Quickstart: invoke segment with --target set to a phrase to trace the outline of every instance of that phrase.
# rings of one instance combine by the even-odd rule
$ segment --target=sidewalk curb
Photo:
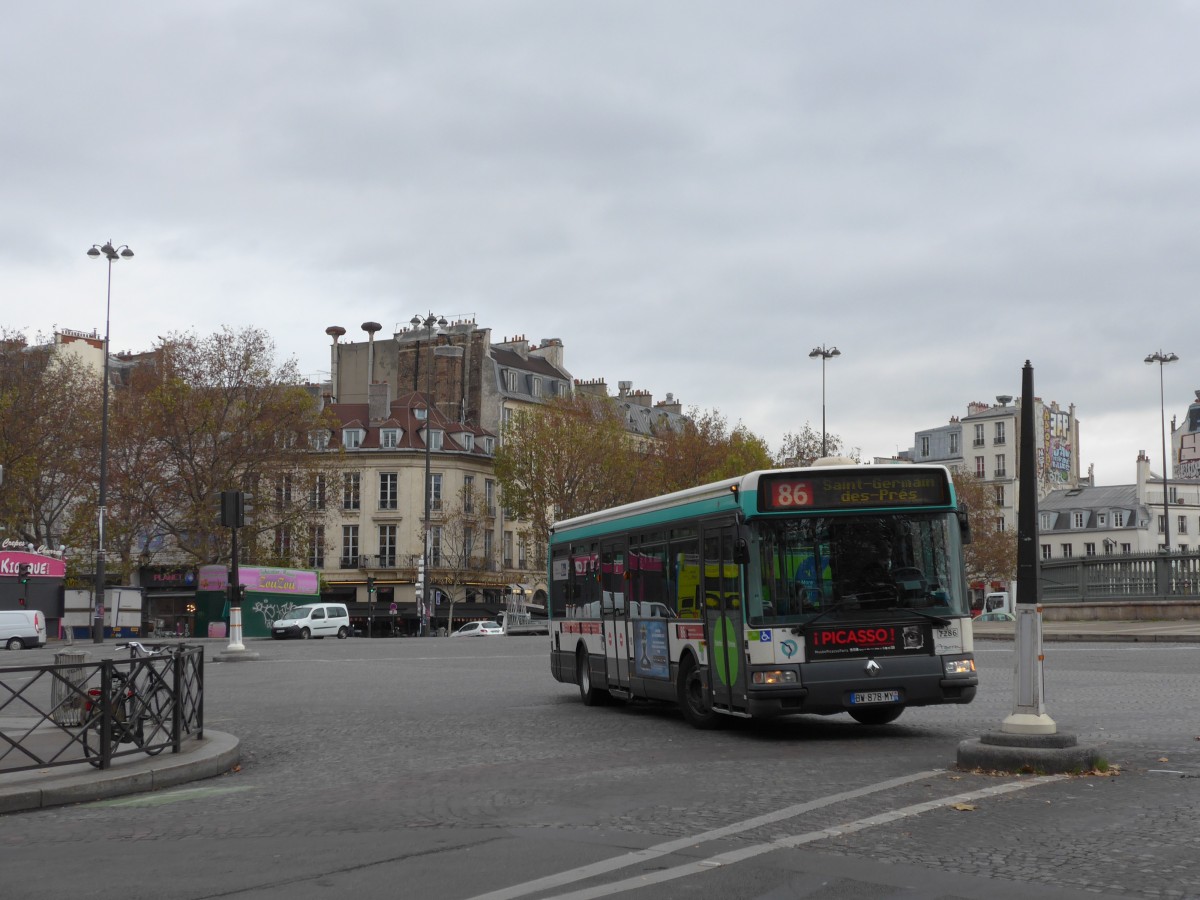
[[[23,783],[6,786],[0,777],[0,815],[10,813],[106,799],[131,794],[149,792],[225,774],[240,762],[240,744],[237,738],[227,733],[206,729],[204,739],[190,742],[196,747],[184,753],[143,758],[101,772],[86,763],[62,768],[23,773],[12,777],[11,781]]]

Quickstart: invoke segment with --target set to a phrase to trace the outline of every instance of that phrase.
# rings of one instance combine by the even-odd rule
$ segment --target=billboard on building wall
[[[265,567],[239,566],[238,581],[251,592],[261,592],[282,594],[315,595],[319,594],[319,581],[316,571]],[[202,566],[199,571],[199,591],[224,592],[228,583],[228,570],[222,565]]]
[[[1052,483],[1069,484],[1071,479],[1073,454],[1075,453],[1070,412],[1066,412],[1043,406],[1042,421],[1041,473],[1043,481]]]
[[[1196,402],[1189,407],[1180,439],[1173,474],[1173,478],[1200,480],[1200,402]]]

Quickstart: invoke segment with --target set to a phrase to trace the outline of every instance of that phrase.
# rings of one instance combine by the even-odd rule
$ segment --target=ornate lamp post
[[[1178,356],[1172,352],[1165,353],[1160,350],[1154,353],[1148,354],[1144,361],[1148,366],[1158,362],[1160,370],[1160,428],[1162,441],[1164,529],[1164,544],[1166,552],[1170,554],[1170,524],[1169,497],[1166,441],[1165,416],[1165,400],[1163,382],[1163,365],[1179,360]]]
[[[809,358],[820,358],[822,367],[822,457],[827,456],[826,409],[825,402],[825,368],[827,360],[841,355],[837,347],[827,348],[822,345],[810,351]]]
[[[433,366],[431,353],[431,360],[426,373],[426,421],[425,440],[423,542],[422,573],[420,581],[421,627],[423,636],[430,636],[430,611],[429,566],[431,499],[431,449],[432,373]],[[432,332],[434,326],[444,327],[448,324],[445,318],[429,312],[425,318],[415,315],[409,322],[415,328],[423,326],[426,330],[426,347],[432,347]]]
[[[105,596],[105,539],[104,532],[106,512],[107,477],[108,424],[109,372],[109,340],[111,297],[112,263],[121,258],[132,258],[134,254],[127,244],[114,248],[111,239],[103,245],[94,245],[86,252],[89,257],[98,258],[102,255],[107,258],[108,264],[106,303],[106,320],[103,350],[102,420],[99,477],[98,524],[98,543],[96,559],[95,594],[93,607],[92,638],[94,643],[103,643],[103,607]]]

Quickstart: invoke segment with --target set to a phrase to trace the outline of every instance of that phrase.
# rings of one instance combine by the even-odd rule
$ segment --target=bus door
[[[602,545],[601,576],[602,599],[601,603],[607,674],[607,686],[621,690],[628,690],[630,683],[630,669],[627,627],[628,591],[629,583],[626,579],[625,551],[623,542],[615,542]]]
[[[746,683],[746,662],[741,570],[734,553],[737,530],[732,522],[727,524],[714,523],[703,528],[701,569],[703,588],[704,618],[709,650],[709,683],[714,707],[735,713],[748,714]]]

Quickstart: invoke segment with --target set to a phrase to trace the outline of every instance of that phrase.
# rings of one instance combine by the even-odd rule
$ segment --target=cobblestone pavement
[[[1046,708],[1062,729],[1095,746],[1121,774],[1049,779],[953,771],[957,743],[998,727],[1012,704],[1012,646],[1004,641],[980,641],[981,694],[971,705],[910,710],[890,727],[866,728],[843,716],[741,723],[717,732],[695,732],[670,708],[647,704],[583,708],[573,687],[552,681],[545,638],[253,642],[260,660],[207,666],[206,726],[238,736],[244,761],[237,773],[152,794],[0,817],[0,878],[23,898],[100,897],[143,898],[393,896],[442,898],[571,896],[825,898],[1200,897],[1200,723],[1200,646],[1192,644],[1047,644]]]

